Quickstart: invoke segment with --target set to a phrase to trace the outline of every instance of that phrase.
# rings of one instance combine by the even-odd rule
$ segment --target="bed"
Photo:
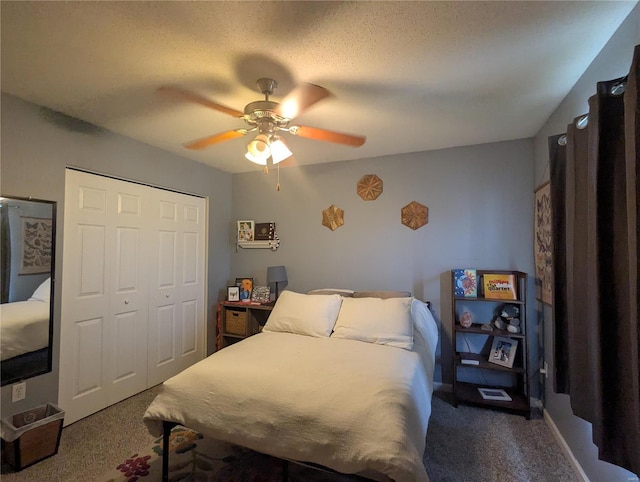
[[[50,301],[50,278],[39,286],[28,300],[0,304],[0,357],[2,361],[48,348],[49,340]]]
[[[165,382],[160,392],[145,412],[143,419],[151,434],[168,438],[168,424],[179,424],[215,438],[283,459],[314,464],[347,474],[353,474],[375,480],[428,481],[423,459],[428,421],[430,416],[436,346],[438,337],[436,324],[426,304],[413,298],[346,297],[336,294],[304,294],[286,291],[281,294],[262,332],[215,353]]]

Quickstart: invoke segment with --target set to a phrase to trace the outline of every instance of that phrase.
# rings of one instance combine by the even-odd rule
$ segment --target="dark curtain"
[[[566,134],[550,137],[550,177],[554,255],[554,390],[569,395],[574,414],[592,423],[593,440],[599,449],[599,458],[640,474],[640,335],[638,328],[639,300],[639,277],[638,236],[640,195],[637,183],[640,111],[638,95],[640,64],[640,46],[636,46],[630,72],[628,77],[597,83],[595,95],[589,99],[589,114],[575,119],[568,127]]]
[[[10,238],[8,214],[8,207],[6,203],[0,203],[0,303],[7,303],[9,299],[10,271],[10,261],[11,257],[10,246]]]

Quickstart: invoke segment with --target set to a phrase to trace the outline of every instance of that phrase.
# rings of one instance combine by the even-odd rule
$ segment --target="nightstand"
[[[218,304],[217,321],[217,348],[218,350],[228,346],[236,342],[260,332],[265,324],[273,308],[273,305],[263,304],[254,304],[243,302],[221,302]]]

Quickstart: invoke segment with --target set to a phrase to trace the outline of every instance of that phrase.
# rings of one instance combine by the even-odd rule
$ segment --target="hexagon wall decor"
[[[333,231],[344,224],[344,211],[332,204],[330,207],[322,211],[322,224],[328,228]]]
[[[428,207],[421,204],[415,201],[413,201],[401,209],[401,220],[402,224],[414,230],[416,230],[428,223]]]
[[[368,174],[361,178],[357,185],[357,193],[363,200],[368,201],[377,199],[383,191],[383,182],[377,175],[373,174]]]

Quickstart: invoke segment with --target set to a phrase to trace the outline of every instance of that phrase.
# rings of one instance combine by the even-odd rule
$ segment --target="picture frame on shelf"
[[[236,278],[235,283],[239,290],[239,301],[243,301],[250,302],[253,289],[253,278],[244,277],[242,278]]]
[[[494,388],[478,387],[478,391],[483,399],[485,400],[508,401],[512,401],[512,398],[502,389]]]
[[[511,369],[513,366],[518,343],[518,340],[507,337],[494,336],[492,345],[488,361]]]
[[[252,302],[264,303],[268,303],[270,300],[270,290],[269,286],[254,286],[251,297]]]
[[[227,301],[240,301],[240,288],[241,287],[233,285],[235,286],[228,286],[227,289]]]
[[[252,220],[237,220],[237,240],[240,242],[250,241],[254,241],[255,237],[255,222]]]

